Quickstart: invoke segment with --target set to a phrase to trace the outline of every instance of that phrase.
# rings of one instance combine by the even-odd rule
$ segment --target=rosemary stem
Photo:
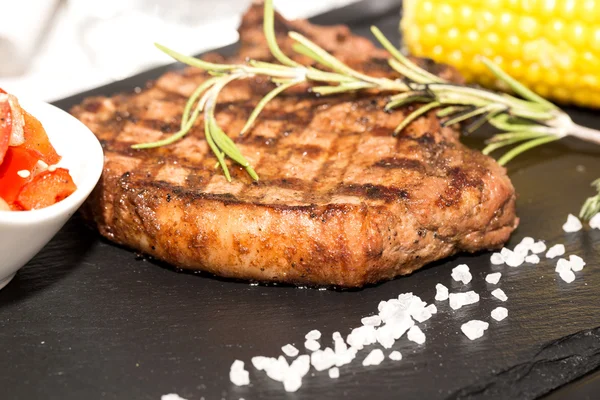
[[[590,128],[573,123],[568,131],[568,135],[575,137],[582,140],[600,145],[600,130]]]

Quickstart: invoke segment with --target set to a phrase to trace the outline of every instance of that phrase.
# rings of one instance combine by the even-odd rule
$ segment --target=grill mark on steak
[[[99,137],[105,151],[105,168],[101,181],[82,210],[107,238],[183,268],[199,269],[225,277],[304,284],[318,284],[356,287],[409,273],[430,262],[463,251],[478,251],[502,246],[516,226],[514,190],[503,169],[488,157],[462,146],[456,128],[442,128],[434,110],[412,122],[397,138],[391,137],[394,129],[410,111],[409,107],[389,112],[382,111],[388,94],[354,93],[317,97],[301,85],[282,94],[268,104],[250,131],[240,138],[239,133],[255,105],[275,86],[262,76],[231,83],[221,92],[215,118],[257,170],[262,180],[253,183],[242,167],[227,161],[234,181],[227,183],[204,138],[202,114],[186,137],[171,145],[157,149],[133,150],[131,144],[166,138],[178,129],[186,99],[209,75],[193,68],[169,72],[140,91],[107,98],[89,98],[71,111]],[[352,35],[346,27],[316,27],[305,21],[286,21],[277,16],[277,40],[284,52],[292,55],[287,29],[299,31],[352,67],[375,76],[398,77],[383,60],[389,55],[365,39]],[[227,59],[213,53],[205,58],[211,62],[241,62],[248,58],[274,61],[262,34],[262,9],[254,6],[244,17],[240,34],[240,55]],[[462,81],[455,71],[443,66],[427,65],[452,82]]]

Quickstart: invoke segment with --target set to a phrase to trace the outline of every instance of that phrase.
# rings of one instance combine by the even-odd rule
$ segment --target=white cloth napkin
[[[55,13],[59,0],[0,0],[0,9],[2,9],[0,27],[0,76],[7,75],[19,75],[24,73],[42,37]]]

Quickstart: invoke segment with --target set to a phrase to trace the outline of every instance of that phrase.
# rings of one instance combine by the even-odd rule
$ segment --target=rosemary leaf
[[[417,74],[427,82],[432,82],[443,83],[447,81],[421,68],[415,64],[402,54],[385,36],[376,26],[371,26],[371,31],[384,48],[401,64],[410,70]]]
[[[583,220],[588,221],[598,213],[600,213],[600,179],[597,179],[590,185],[595,188],[598,193],[597,195],[589,197],[585,202],[580,212],[580,216]]]
[[[423,84],[427,84],[429,82],[428,78],[423,77],[422,75],[412,70],[406,66],[394,59],[388,59],[388,63],[395,71],[399,73],[403,76],[417,83]]]
[[[551,103],[535,93],[513,78],[503,70],[496,64],[484,57],[480,59],[493,74],[508,85],[516,93],[526,99],[543,106],[551,110],[558,109],[555,105]]]
[[[311,91],[320,95],[329,95],[343,93],[347,92],[376,87],[372,83],[364,82],[350,82],[346,83],[342,83],[336,86],[317,86],[312,88]]]
[[[517,132],[509,134],[500,134],[496,135],[490,139],[489,143],[482,151],[483,154],[488,155],[497,150],[507,146],[525,141],[547,136],[548,135],[532,132]]]
[[[231,182],[231,178],[229,170],[224,157],[224,152],[221,151],[215,143],[213,139],[213,133],[211,130],[211,126],[210,119],[215,117],[209,115],[205,115],[205,134],[206,140],[209,146],[217,158],[218,163],[221,167],[226,178],[228,182]]]
[[[396,136],[404,129],[413,121],[419,117],[423,115],[432,109],[440,106],[440,102],[432,102],[421,107],[412,113],[407,116],[397,127],[394,132],[394,136]]]
[[[392,97],[385,107],[385,111],[389,111],[402,106],[416,102],[428,103],[432,101],[432,98],[421,92],[408,92],[401,96],[396,96]]]
[[[275,32],[275,21],[273,0],[265,0],[263,23],[265,37],[271,53],[281,64],[293,67],[299,66],[299,64],[284,54],[277,43]]]
[[[240,133],[240,136],[244,135],[252,126],[255,122],[257,118],[267,104],[272,100],[278,95],[288,89],[294,86],[304,82],[305,81],[290,81],[282,84],[271,91],[264,97],[260,101],[255,108]]]
[[[192,66],[208,71],[213,71],[222,72],[235,70],[238,67],[234,65],[216,64],[208,62],[192,57],[184,55],[169,48],[158,43],[154,43],[157,48],[176,60],[188,65]]]
[[[526,151],[538,146],[555,141],[559,140],[561,138],[553,135],[551,136],[547,136],[532,140],[522,144],[511,150],[501,157],[498,161],[499,164],[504,166],[510,161],[519,155]]]

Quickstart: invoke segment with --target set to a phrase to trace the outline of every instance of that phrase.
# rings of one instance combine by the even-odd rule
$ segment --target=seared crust
[[[355,287],[409,273],[426,264],[461,251],[472,252],[500,247],[517,225],[514,189],[503,168],[490,158],[461,145],[457,130],[442,127],[434,112],[413,122],[397,139],[390,134],[411,109],[388,113],[382,112],[385,99],[381,94],[353,94],[318,99],[302,87],[285,93],[268,105],[253,130],[242,138],[237,135],[258,100],[273,87],[261,77],[231,84],[222,92],[216,118],[255,167],[262,180],[253,184],[243,169],[231,164],[233,183],[226,182],[204,140],[201,120],[182,141],[161,149],[136,151],[129,147],[134,143],[157,140],[177,131],[186,98],[207,75],[195,69],[167,73],[140,93],[88,99],[71,111],[92,129],[104,145],[106,161],[102,179],[83,211],[105,237],[183,268],[203,270],[224,277],[264,281]],[[285,32],[289,29],[299,30],[355,68],[375,75],[394,76],[383,60],[388,56],[365,39],[352,36],[345,27],[315,27],[304,21],[290,22],[278,18],[277,27],[283,49],[290,54]],[[271,59],[261,32],[261,9],[254,7],[245,17],[241,28],[242,46],[239,58]],[[459,80],[453,70],[428,63],[434,71],[450,79]]]

